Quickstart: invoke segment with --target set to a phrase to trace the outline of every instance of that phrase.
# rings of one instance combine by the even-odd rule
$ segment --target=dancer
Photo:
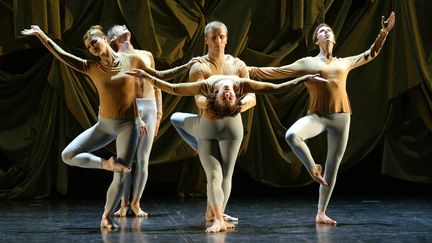
[[[147,217],[148,213],[142,210],[140,206],[140,202],[148,177],[148,168],[150,153],[154,139],[157,135],[162,116],[162,95],[160,89],[152,86],[151,83],[145,80],[141,80],[139,87],[136,92],[137,98],[138,111],[142,120],[144,121],[148,128],[149,132],[148,136],[141,137],[138,143],[136,154],[137,163],[136,168],[133,172],[133,183],[132,200],[130,204],[131,209],[134,215],[138,217]],[[186,72],[197,60],[193,59],[186,64],[175,68],[163,71],[156,71],[153,56],[150,51],[138,50],[134,48],[131,42],[131,33],[125,25],[114,25],[108,30],[107,37],[111,45],[121,53],[127,53],[134,54],[140,57],[146,66],[145,71],[161,79],[172,79]],[[130,189],[132,185],[132,173],[126,175],[125,183],[119,210],[114,215],[120,217],[126,216],[129,207],[129,201]]]
[[[214,193],[215,185],[222,188],[223,195],[219,195],[223,198],[219,211],[224,213],[231,191],[231,181],[236,159],[238,154],[243,137],[243,126],[240,114],[234,117],[225,117],[219,121],[220,116],[211,110],[207,109],[207,98],[201,95],[196,95],[195,100],[197,105],[204,117],[209,118],[205,123],[212,124],[208,127],[224,126],[237,129],[235,133],[230,134],[229,138],[220,138],[221,141],[227,140],[219,144],[220,153],[216,158],[220,159],[213,161],[211,165],[204,165],[203,160],[208,161],[204,158],[200,158],[203,154],[199,153],[200,160],[206,173],[207,181],[207,195]],[[199,62],[193,65],[189,73],[189,80],[193,82],[206,79],[212,75],[235,75],[244,78],[249,78],[247,67],[244,62],[239,59],[225,53],[225,47],[227,43],[228,35],[227,27],[222,22],[214,21],[207,24],[204,30],[205,42],[208,48],[207,54],[199,58]],[[194,150],[199,151],[198,139],[194,135],[189,133],[185,127],[186,121],[195,119],[199,115],[187,113],[177,112],[171,116],[172,124],[179,134]],[[215,231],[220,223],[219,219],[215,219],[213,210],[216,210],[214,204],[212,209],[210,200],[206,212],[206,221],[213,222],[214,227],[209,227],[207,231]],[[254,93],[250,93],[240,100],[244,111],[254,106],[256,102]],[[215,179],[215,173],[211,173],[209,166],[217,167],[222,177]],[[237,221],[237,218],[224,214],[223,216],[226,221]],[[203,149],[209,144],[201,144]],[[235,227],[231,224],[226,224],[230,227]],[[227,110],[228,114],[233,111]]]
[[[208,199],[214,218],[214,224],[205,231],[213,233],[225,230],[234,226],[225,222],[223,218],[223,189],[221,185],[223,174],[222,167],[226,166],[227,158],[235,159],[237,155],[235,150],[231,150],[232,146],[238,146],[239,140],[243,133],[239,124],[234,122],[239,113],[248,108],[243,106],[239,102],[246,93],[274,93],[287,91],[294,84],[308,80],[312,81],[325,82],[327,81],[315,75],[309,75],[287,82],[280,84],[276,84],[256,81],[245,78],[240,78],[234,75],[215,75],[211,76],[207,79],[191,83],[180,83],[172,84],[151,76],[140,70],[134,70],[136,71],[129,73],[138,77],[147,77],[152,84],[166,92],[171,94],[184,96],[201,95],[205,97],[208,101],[208,110],[213,110],[220,118],[216,120],[206,117],[207,112],[201,116],[188,117],[185,121],[185,128],[187,132],[195,137],[198,141],[198,153],[208,179],[207,190]],[[230,110],[232,113],[220,113],[220,111]]]
[[[100,225],[105,230],[111,230],[118,227],[112,220],[112,213],[120,199],[123,182],[125,178],[125,172],[130,172],[130,166],[138,141],[138,135],[148,133],[147,128],[139,116],[136,101],[136,79],[125,73],[136,68],[147,68],[138,56],[120,53],[116,53],[108,44],[107,39],[100,26],[92,26],[85,34],[83,38],[84,44],[91,54],[100,57],[100,61],[85,60],[66,52],[53,41],[36,25],[32,25],[30,29],[22,30],[23,35],[36,35],[51,53],[59,60],[72,68],[89,76],[97,89],[100,103],[98,121],[95,125],[82,133],[67,146],[62,153],[62,158],[66,164],[86,168],[93,168],[109,170],[114,172],[113,179],[107,191],[106,202]],[[107,145],[116,138],[117,158],[111,157],[108,161],[89,153]]]
[[[320,51],[317,56],[303,58],[289,65],[278,67],[268,67],[262,68],[250,67],[250,76],[265,79],[278,79],[318,73],[330,82],[326,83],[307,82],[306,86],[310,96],[310,101],[308,115],[295,122],[287,131],[285,138],[295,154],[302,162],[314,180],[320,183],[318,210],[315,223],[334,224],[338,223],[326,215],[326,211],[336,180],[337,172],[347,144],[349,132],[351,109],[346,89],[346,80],[349,71],[369,62],[377,56],[384,43],[389,31],[393,28],[395,21],[395,15],[393,11],[385,22],[382,16],[382,28],[376,40],[368,50],[358,55],[344,58],[333,57],[333,48],[336,42],[332,29],[327,24],[320,24],[313,33],[313,41]],[[328,146],[324,173],[324,177],[321,176],[322,167],[314,161],[308,147],[304,141],[320,134],[326,130]]]

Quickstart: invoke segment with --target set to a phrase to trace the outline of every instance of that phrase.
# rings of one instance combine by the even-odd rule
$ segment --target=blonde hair
[[[83,41],[85,41],[87,39],[92,37],[93,36],[97,36],[103,38],[101,37],[106,37],[106,36],[102,30],[102,26],[98,25],[93,25],[95,26],[91,26],[84,35],[83,37]]]

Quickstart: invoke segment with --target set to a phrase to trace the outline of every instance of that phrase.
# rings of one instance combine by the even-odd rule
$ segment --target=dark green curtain
[[[160,70],[183,64],[193,57],[205,54],[203,30],[208,21],[219,20],[226,24],[229,31],[227,53],[239,57],[251,66],[278,66],[290,63],[304,56],[317,55],[310,40],[313,28],[323,21],[333,26],[337,39],[334,55],[341,57],[357,54],[369,48],[378,34],[382,15],[387,17],[393,9],[396,13],[396,24],[379,56],[372,62],[350,72],[347,87],[353,110],[349,142],[341,167],[341,173],[351,168],[373,149],[382,148],[382,174],[414,182],[432,183],[432,33],[430,29],[431,2],[427,0],[332,0],[272,0],[268,1],[252,0],[130,0],[126,1],[102,0],[33,0],[0,0],[0,7],[0,134],[0,198],[32,198],[45,197],[54,191],[66,194],[68,187],[68,168],[61,160],[60,153],[68,142],[96,122],[98,102],[96,89],[88,78],[60,63],[45,50],[35,37],[22,37],[19,31],[36,23],[67,51],[85,58],[92,58],[82,45],[82,36],[91,25],[101,24],[106,30],[114,24],[126,24],[131,31],[135,47],[151,51]],[[238,160],[237,166],[262,183],[278,187],[297,187],[311,183],[310,177],[284,140],[286,129],[307,111],[308,95],[303,85],[299,85],[285,94],[257,96],[257,106],[243,115],[245,137]],[[183,142],[169,123],[169,117],[174,111],[197,112],[193,97],[180,97],[164,94],[164,117],[151,156],[150,167],[166,167],[156,171],[158,180],[177,182],[180,195],[205,194],[205,178],[196,154]],[[326,152],[326,136],[319,136],[308,141],[316,161],[324,161]],[[107,154],[116,153],[112,145],[101,151]],[[172,82],[187,81],[186,74]]]

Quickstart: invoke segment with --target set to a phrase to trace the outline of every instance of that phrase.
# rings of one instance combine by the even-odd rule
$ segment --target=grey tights
[[[341,161],[346,148],[349,134],[350,118],[350,114],[346,113],[335,113],[323,116],[319,116],[316,114],[310,114],[298,120],[290,127],[286,133],[285,138],[292,150],[301,161],[310,173],[315,164],[314,160],[308,147],[304,141],[320,134],[325,131],[327,132],[327,154],[325,163],[324,178],[328,183],[328,186],[320,186],[318,208],[322,210],[326,210],[335,184],[338,170]]]

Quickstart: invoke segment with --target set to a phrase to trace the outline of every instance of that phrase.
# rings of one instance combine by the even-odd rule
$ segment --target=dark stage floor
[[[151,215],[146,219],[128,217],[117,221],[121,227],[116,232],[102,233],[98,227],[104,202],[103,198],[89,199],[54,199],[15,201],[0,201],[0,242],[7,242],[265,242],[431,242],[432,230],[432,199],[430,195],[414,196],[334,196],[327,213],[338,221],[338,227],[315,225],[314,221],[316,202],[316,198],[310,195],[305,196],[285,197],[270,196],[256,197],[239,197],[231,199],[227,213],[240,218],[237,228],[232,231],[213,234],[205,234],[204,217],[205,199],[192,199],[180,200],[174,197],[143,199],[142,206]]]

